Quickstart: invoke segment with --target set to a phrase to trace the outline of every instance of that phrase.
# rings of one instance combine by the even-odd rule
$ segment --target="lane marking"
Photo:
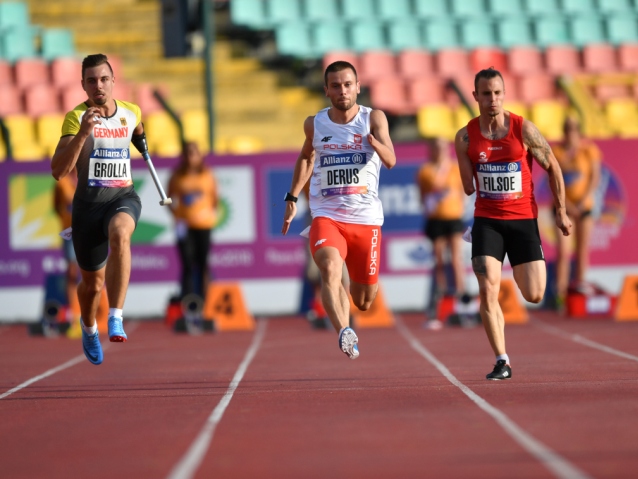
[[[533,318],[532,324],[540,329],[544,330],[544,331],[559,337],[570,340],[588,347],[595,349],[630,360],[638,362],[638,356],[627,353],[586,338],[578,334],[573,334],[556,327],[548,325],[538,320]]]
[[[396,317],[397,329],[414,349],[437,369],[446,379],[459,389],[481,409],[494,419],[502,429],[526,451],[533,456],[552,473],[559,479],[587,479],[591,477],[587,474],[526,432],[499,409],[493,406],[457,379],[444,364],[437,359],[408,329],[397,314]]]
[[[267,320],[263,319],[258,322],[253,340],[228,387],[227,391],[212,412],[206,421],[200,432],[183,457],[176,465],[167,477],[169,479],[189,479],[193,477],[201,464],[208,450],[214,434],[216,427],[221,420],[223,415],[243,377],[247,369],[254,358],[260,346],[266,331]]]
[[[46,378],[71,367],[81,362],[86,359],[84,353],[77,356],[64,363],[26,381],[0,395],[0,400],[23,389],[34,383]],[[139,327],[139,322],[135,322],[128,327],[129,333],[135,330]],[[108,342],[102,346],[102,350],[106,351],[112,343]]]

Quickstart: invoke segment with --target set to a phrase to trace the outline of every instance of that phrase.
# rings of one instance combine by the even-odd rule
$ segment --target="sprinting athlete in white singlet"
[[[378,195],[379,178],[381,163],[390,169],[397,163],[385,114],[381,111],[358,105],[356,101],[360,88],[355,68],[349,62],[339,61],[328,66],[324,75],[326,96],[331,99],[332,106],[319,112],[316,116],[307,118],[304,124],[305,141],[295,166],[291,188],[285,197],[286,205],[282,233],[286,234],[296,213],[296,201],[306,182],[310,179],[310,210],[313,218],[309,233],[311,251],[322,277],[322,302],[333,325],[339,332],[339,346],[352,360],[359,356],[357,335],[349,325],[350,309],[348,294],[342,284],[342,266],[345,261],[350,278],[350,291],[354,304],[362,311],[368,310],[377,295],[383,211]]]

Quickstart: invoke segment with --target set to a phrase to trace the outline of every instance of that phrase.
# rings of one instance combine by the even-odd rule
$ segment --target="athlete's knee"
[[[373,299],[363,298],[357,301],[356,302],[353,298],[353,301],[356,307],[361,311],[365,311],[369,310],[373,302]]]
[[[320,271],[323,281],[337,281],[341,282],[342,272],[342,266],[341,262],[335,259],[331,258],[323,258],[317,265]]]
[[[525,300],[531,303],[537,304],[541,302],[544,296],[544,289],[538,288],[532,288],[534,289],[523,290],[521,291]]]
[[[109,238],[109,246],[113,249],[117,249],[121,250],[130,247],[130,234],[126,228],[115,227],[110,231]]]
[[[81,293],[96,295],[102,292],[104,284],[104,278],[99,276],[93,276],[89,277],[84,277],[78,285],[78,291]]]
[[[481,302],[487,305],[494,305],[494,303],[498,303],[498,299],[500,287],[500,285],[491,283],[486,281],[479,285],[479,294]]]

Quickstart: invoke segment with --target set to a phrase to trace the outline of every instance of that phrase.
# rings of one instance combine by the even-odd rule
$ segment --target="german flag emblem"
[[[127,123],[126,118],[122,117],[121,116],[120,121],[122,126],[127,126]]]

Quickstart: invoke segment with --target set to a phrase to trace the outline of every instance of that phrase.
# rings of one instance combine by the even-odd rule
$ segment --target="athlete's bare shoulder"
[[[529,120],[523,120],[522,130],[523,142],[525,146],[532,154],[538,163],[545,169],[549,168],[550,158],[553,154],[551,148],[546,140],[535,125]]]
[[[303,128],[307,138],[312,138],[314,135],[314,121],[315,117],[314,115],[312,116],[308,116],[304,122]]]
[[[457,148],[461,148],[465,152],[469,146],[469,135],[468,130],[466,125],[458,131],[455,137],[455,144]]]

